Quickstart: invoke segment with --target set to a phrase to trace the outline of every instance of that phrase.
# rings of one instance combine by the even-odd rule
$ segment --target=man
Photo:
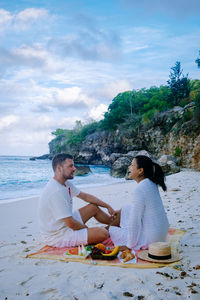
[[[92,195],[82,192],[69,181],[74,178],[75,168],[72,155],[62,153],[55,155],[52,161],[52,165],[54,172],[54,176],[47,184],[40,198],[39,205],[39,215],[40,229],[46,242],[50,245],[60,247],[66,246],[71,247],[83,244],[89,244],[101,242],[109,237],[108,231],[104,228],[96,227],[88,228],[85,223],[91,218],[93,217],[98,221],[105,224],[110,224],[115,213],[111,206]],[[78,211],[72,212],[72,198],[76,196],[89,203],[89,204],[79,209]],[[99,206],[107,209],[110,215],[106,214]]]

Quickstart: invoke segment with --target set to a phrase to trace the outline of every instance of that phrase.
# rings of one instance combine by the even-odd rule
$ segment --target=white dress
[[[146,248],[151,243],[159,241],[165,241],[169,226],[169,224],[160,195],[157,185],[147,178],[139,182],[135,189],[133,195],[133,200],[132,204],[123,206],[121,212],[120,227],[110,226],[109,230],[110,236],[115,245],[125,245],[130,248],[135,249]]]

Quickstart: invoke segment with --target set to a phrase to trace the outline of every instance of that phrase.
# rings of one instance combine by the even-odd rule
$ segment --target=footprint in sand
[[[23,286],[29,281],[33,278],[35,277],[33,276],[32,276],[27,279],[19,283],[19,285]]]

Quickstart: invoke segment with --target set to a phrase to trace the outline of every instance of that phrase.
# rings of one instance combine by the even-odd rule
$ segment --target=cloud
[[[32,8],[28,8],[24,10],[17,14],[15,18],[16,22],[31,23],[36,21],[41,18],[46,18],[48,14],[47,10],[42,8],[43,9]]]
[[[3,68],[4,67],[25,66],[29,66],[35,68],[40,68],[44,66],[46,62],[46,60],[40,48],[37,49],[32,47],[22,46],[20,48],[16,48],[11,50],[8,50],[4,48],[0,48],[0,62]]]
[[[107,110],[108,106],[104,104],[101,104],[97,106],[92,108],[89,112],[88,115],[89,119],[92,119],[98,121],[102,119],[104,114]]]
[[[146,51],[151,51],[151,49],[155,46],[159,46],[160,41],[162,41],[164,36],[166,33],[161,28],[157,28],[145,26],[137,26],[133,27],[130,27],[123,35],[123,51],[128,55],[132,53],[135,57],[135,55],[139,55],[148,52]]]
[[[121,51],[121,41],[119,36],[117,32],[112,30],[106,30],[98,27],[94,19],[85,15],[79,15],[74,17],[71,21],[74,25],[72,34],[65,35],[65,37],[53,38],[49,40],[48,44],[48,48],[52,51],[60,54],[65,57],[77,57],[84,60],[88,60],[92,61],[95,60],[99,61],[110,60],[115,60],[120,58],[122,54]]]
[[[94,104],[95,100],[89,97],[85,94],[84,93],[80,87],[73,86],[75,87],[60,89],[55,89],[54,93],[53,94],[53,101],[54,105],[61,107],[71,107],[75,108],[80,109],[84,107],[89,107],[93,102]]]
[[[29,29],[32,25],[39,22],[43,20],[46,21],[48,18],[48,21],[50,21],[50,17],[47,10],[42,8],[38,9],[39,8],[28,8],[24,10],[15,15],[13,24],[14,28],[16,31],[20,31]],[[38,27],[39,25],[40,24],[35,25]]]
[[[47,64],[48,54],[42,47],[41,45],[37,44],[32,46],[23,45],[18,48],[13,48],[12,50],[8,50],[4,48],[0,48],[0,62],[2,65],[11,66],[30,66],[36,68],[40,68]]]
[[[8,129],[17,123],[19,119],[17,116],[13,115],[9,115],[7,116],[6,116],[2,118],[1,117],[0,124],[0,131],[4,130],[5,128]]]
[[[9,11],[3,10],[5,9],[0,9],[0,32],[1,32],[7,29],[12,20],[13,17],[12,16]]]
[[[78,109],[80,114],[82,109],[83,110],[87,109],[90,105],[94,105],[96,103],[96,99],[88,96],[81,88],[76,86],[65,88],[51,86],[49,87],[41,86],[34,81],[30,82],[30,93],[29,100],[31,103],[35,103],[35,105],[45,107],[45,106],[49,109],[56,109],[62,111],[65,109],[71,109],[75,110]]]
[[[4,9],[0,9],[0,32],[3,32],[9,30],[13,30],[19,32],[27,30],[33,25],[43,20],[45,21],[48,17],[48,22],[50,19],[50,17],[47,10],[42,8],[28,8],[24,10],[23,10],[18,13],[11,14],[10,12]]]
[[[0,108],[0,117],[6,117],[4,116],[9,115],[16,111],[16,110],[18,106],[18,104],[16,103],[8,103],[7,99],[3,98],[5,99],[1,99]]]
[[[52,54],[47,51],[41,44],[37,43],[30,46],[28,45],[22,45],[17,48],[16,47],[10,50],[4,48],[0,48],[0,63],[1,69],[0,73],[4,75],[10,71],[13,76],[14,70],[20,70],[19,74],[23,74],[24,70],[29,71],[29,77],[33,76],[37,76],[37,79],[40,75],[44,78],[44,72],[46,77],[52,76],[56,73],[62,73],[65,69],[63,62],[58,58],[52,56]],[[42,74],[36,73],[34,74],[34,69]]]
[[[24,85],[24,81],[18,78],[1,79],[0,82],[0,90],[1,96],[2,108],[7,111],[9,110],[11,104],[15,107],[17,102],[17,109],[15,109],[15,112],[21,111],[30,111],[33,113],[42,112],[50,112],[54,110],[62,112],[66,111],[75,110],[80,114],[85,111],[90,107],[96,105],[97,100],[94,96],[89,95],[80,87],[76,86],[70,87],[66,87],[46,86],[28,78]]]
[[[127,80],[121,79],[117,80],[111,81],[101,86],[95,90],[95,93],[98,98],[102,98],[105,99],[110,102],[117,94],[128,90],[132,90],[133,88],[132,83]]]
[[[48,147],[48,143],[52,138],[52,137],[49,131],[43,131],[39,132],[35,131],[28,131],[24,129],[23,131],[19,130],[15,130],[9,131],[6,133],[2,133],[2,135],[0,131],[0,138],[3,139],[4,143],[2,143],[1,148],[1,153],[5,155],[30,155],[32,156],[37,155],[41,155],[49,152]]]
[[[56,117],[56,114],[31,114],[28,112],[20,114],[16,115],[8,115],[0,119],[0,139],[3,141],[1,147],[1,154],[13,155],[13,153],[16,155],[40,155],[48,152],[48,144],[53,137],[50,133],[54,131],[58,128],[64,128],[69,129],[74,127],[75,121],[79,119],[83,122],[83,120],[80,116],[76,115],[72,116]]]

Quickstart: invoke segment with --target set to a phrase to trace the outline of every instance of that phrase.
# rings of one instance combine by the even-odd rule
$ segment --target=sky
[[[171,67],[175,65],[176,61],[180,61],[184,74],[189,74],[189,79],[199,79],[200,72],[195,62],[200,50],[200,0],[103,0],[99,1],[89,0],[0,0],[0,155],[17,155],[38,156],[49,152],[48,142],[54,138],[52,134],[57,128],[72,129],[75,125],[76,120],[80,120],[84,125],[94,120],[100,120],[115,96],[120,92],[163,85],[167,84]]]

